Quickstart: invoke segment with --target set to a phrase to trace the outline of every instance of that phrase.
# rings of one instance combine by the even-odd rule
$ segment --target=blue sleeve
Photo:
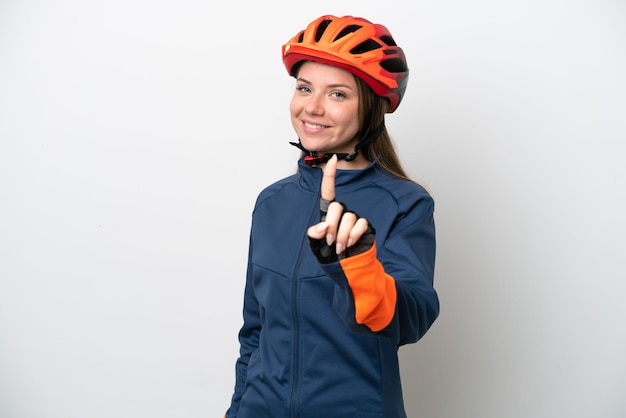
[[[374,264],[381,263],[385,273],[394,280],[396,295],[395,311],[387,326],[376,331],[365,325],[356,321],[355,293],[350,284],[354,281],[355,272],[346,273],[338,261],[321,266],[336,284],[333,306],[344,322],[354,332],[379,335],[389,339],[398,346],[418,341],[428,330],[439,314],[439,299],[433,286],[435,259],[435,230],[433,212],[434,204],[431,197],[427,196],[418,199],[409,211],[396,220],[385,236],[377,236],[377,256],[370,268],[378,268]],[[367,266],[363,266],[363,275],[369,274]],[[386,288],[381,285],[381,292]]]
[[[384,331],[389,336],[400,345],[417,342],[427,332],[439,314],[439,299],[433,286],[434,276],[436,246],[434,216],[434,201],[428,196],[417,200],[411,210],[395,224],[379,251],[379,257],[387,273],[391,275],[396,280],[397,296],[396,313],[392,322]]]

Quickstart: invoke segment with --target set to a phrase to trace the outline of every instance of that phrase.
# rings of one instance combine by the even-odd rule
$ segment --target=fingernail
[[[329,246],[333,243],[334,239],[333,235],[331,234],[327,234],[326,237],[326,241]]]
[[[324,222],[322,222],[317,225],[316,230],[317,232],[321,232],[325,231],[328,225]]]
[[[351,247],[353,244],[354,243],[352,238],[349,238],[347,243],[347,247]]]
[[[342,252],[343,252],[343,245],[341,243],[337,243],[336,246],[336,253],[339,254]]]

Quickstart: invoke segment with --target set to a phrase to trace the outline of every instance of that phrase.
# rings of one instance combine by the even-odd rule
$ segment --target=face
[[[305,148],[310,151],[316,151],[321,154],[328,153],[352,153],[357,142],[355,137],[359,129],[358,111],[359,101],[358,87],[354,76],[346,70],[336,67],[315,62],[307,61],[302,64],[297,75],[296,88],[290,106],[291,120],[294,128]]]

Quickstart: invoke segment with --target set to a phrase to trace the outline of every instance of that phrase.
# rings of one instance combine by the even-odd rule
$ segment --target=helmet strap
[[[298,142],[291,142],[289,143],[299,149],[305,153],[304,161],[307,166],[313,166],[321,164],[327,162],[333,155],[337,155],[338,160],[342,160],[351,161],[355,159],[358,154],[356,151],[351,154],[343,153],[327,153],[320,155],[315,151],[310,151],[305,148],[302,144],[300,139],[298,139]]]

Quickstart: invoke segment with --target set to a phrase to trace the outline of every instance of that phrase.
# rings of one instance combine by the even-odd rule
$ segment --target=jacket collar
[[[372,175],[376,167],[376,162],[371,162],[368,166],[362,169],[352,170],[345,170],[337,169],[335,186],[338,190],[341,189],[348,190],[359,185],[365,179]],[[299,170],[301,187],[307,190],[315,193],[319,193],[323,171],[318,167],[310,167],[304,163],[304,157],[301,157],[298,161],[298,166]]]

